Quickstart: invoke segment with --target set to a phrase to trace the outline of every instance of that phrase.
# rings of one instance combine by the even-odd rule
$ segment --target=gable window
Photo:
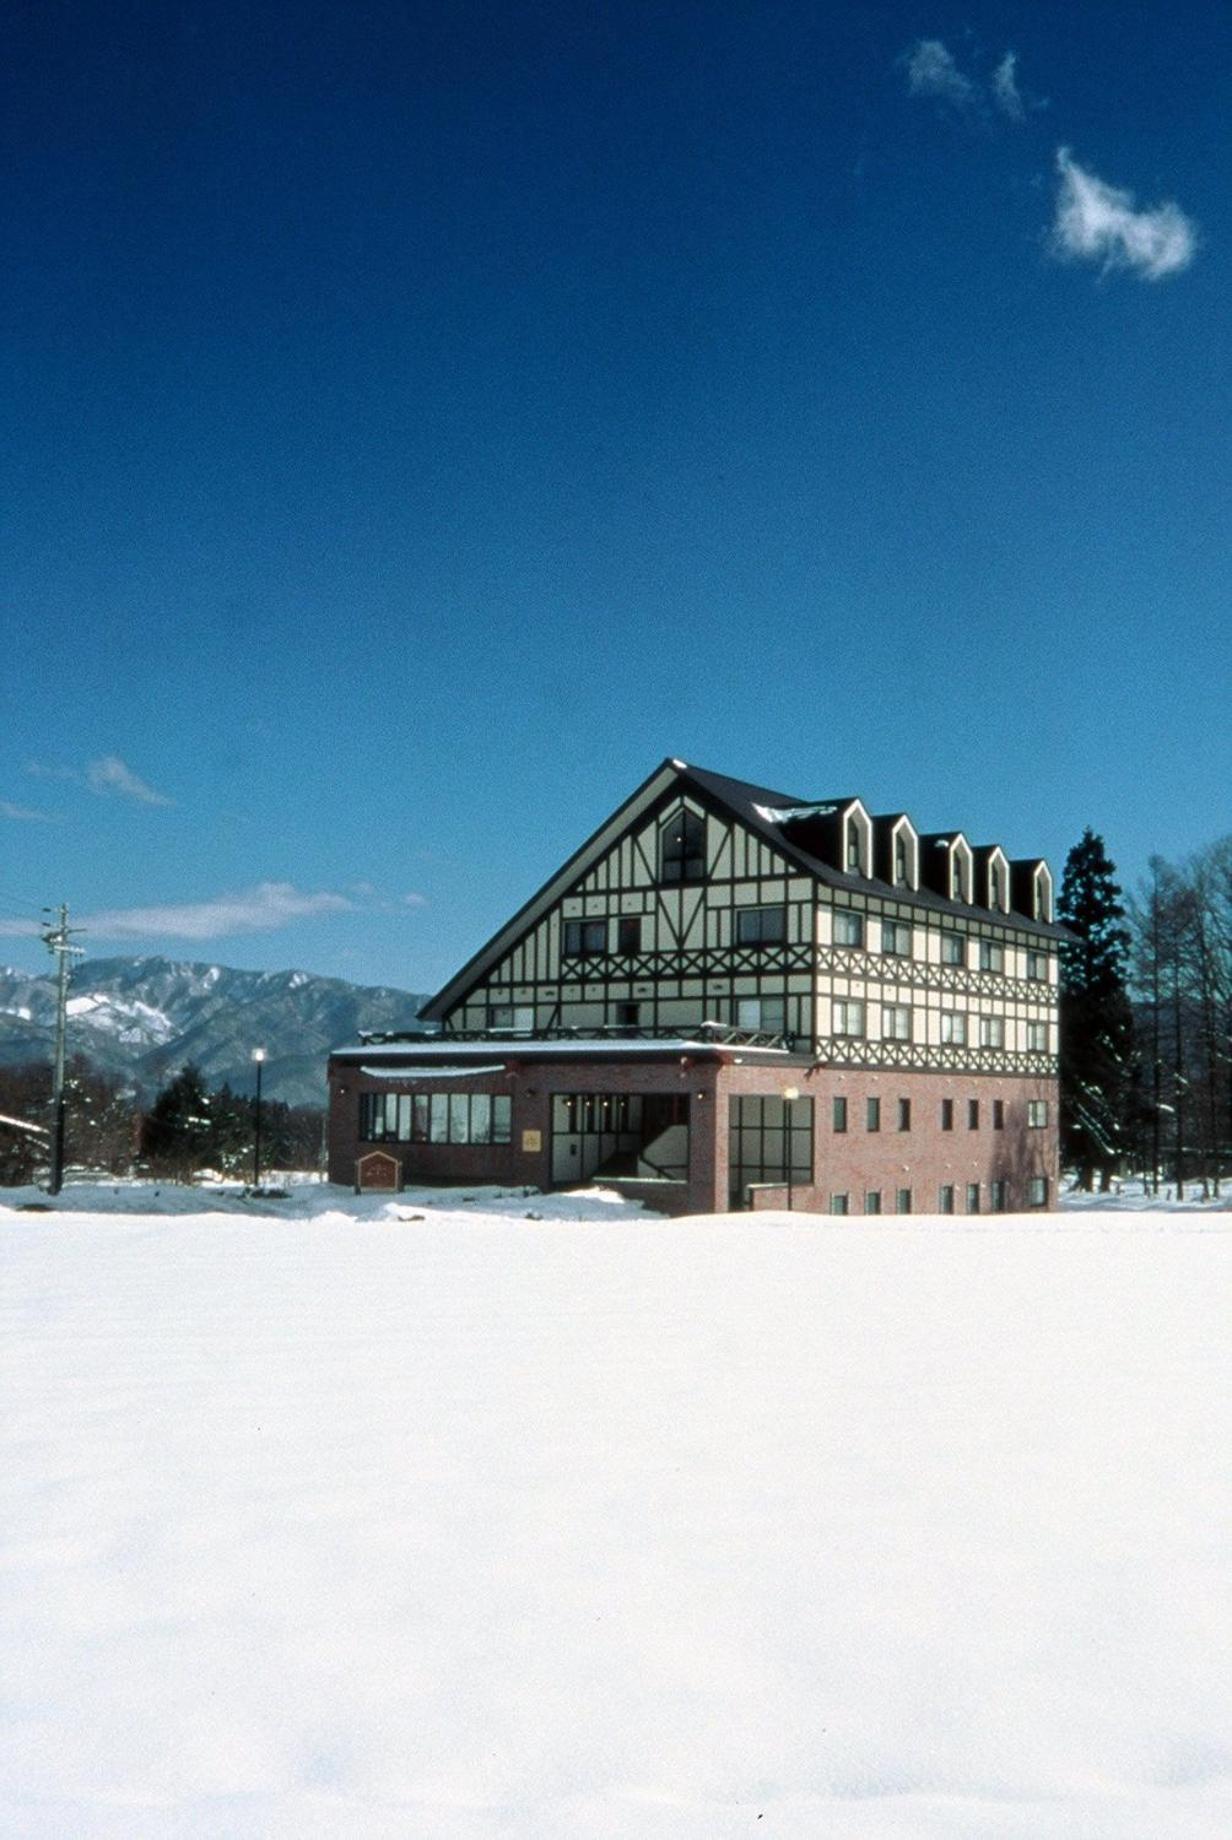
[[[856,947],[862,946],[864,941],[864,924],[862,915],[847,909],[839,909],[834,912],[833,927],[834,944],[843,946]]]
[[[886,954],[908,957],[912,956],[912,928],[908,922],[889,920],[882,920],[881,933],[882,951]]]
[[[621,916],[618,921],[617,951],[620,956],[634,956],[641,951],[641,918],[637,916]]]
[[[602,956],[607,950],[607,923],[605,919],[587,920],[574,919],[564,921],[564,956],[569,957]]]
[[[1002,905],[1001,880],[999,868],[995,864],[990,867],[989,874],[989,903],[991,907],[999,909]]]
[[[861,868],[860,837],[857,821],[853,818],[849,818],[846,827],[845,865],[848,872],[859,873]]]
[[[885,1040],[911,1041],[912,1033],[912,1012],[909,1004],[883,1004],[882,1009],[882,1033]]]
[[[834,999],[832,1009],[832,1032],[835,1036],[856,1037],[863,1037],[865,1033],[865,1006],[863,1000],[841,999]]]
[[[965,940],[963,935],[948,930],[941,933],[941,962],[948,965],[965,966]]]
[[[901,833],[895,836],[894,845],[894,854],[893,877],[895,885],[902,885],[908,880],[907,863],[907,849],[906,840]]]
[[[690,883],[704,880],[706,871],[706,834],[705,819],[685,807],[671,816],[661,828],[659,833],[660,881],[669,884]]]
[[[964,890],[962,864],[956,852],[951,858],[950,883],[951,898],[959,901],[963,900]]]
[[[786,911],[783,906],[738,909],[736,913],[736,940],[738,944],[763,944],[784,942],[786,937]]]
[[[508,1031],[518,1033],[532,1033],[535,1025],[535,1013],[533,1005],[494,1005],[489,1008],[489,1029],[494,1032],[499,1031]]]

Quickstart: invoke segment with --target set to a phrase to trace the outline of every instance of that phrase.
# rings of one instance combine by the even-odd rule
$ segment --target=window
[[[864,1198],[864,1215],[880,1215],[882,1211],[882,1197],[880,1191],[866,1191]]]
[[[830,1201],[830,1211],[832,1215],[846,1216],[849,1212],[849,1193],[832,1193]]]
[[[705,819],[685,807],[671,816],[659,832],[660,880],[667,884],[703,881],[706,872]]]
[[[733,1096],[729,1101],[731,1199],[736,1206],[747,1205],[747,1187],[760,1183],[783,1184],[788,1178],[801,1186],[813,1178],[813,1101],[811,1097],[786,1102],[782,1097]]]
[[[882,1034],[884,1039],[906,1041],[911,1040],[912,1030],[912,1014],[910,1005],[904,1004],[893,1005],[885,1004],[882,1008]]]
[[[1029,980],[1036,981],[1048,981],[1049,973],[1048,953],[1037,950],[1029,950],[1026,955],[1026,975]]]
[[[598,956],[605,954],[607,947],[607,923],[605,919],[583,920],[565,920],[564,931],[564,956],[569,957]]]
[[[991,907],[999,909],[1002,905],[1002,893],[1001,878],[999,868],[995,864],[989,867],[989,903]]]
[[[940,1103],[940,1127],[942,1131],[952,1131],[954,1126],[954,1101],[950,1098],[943,1098]]]
[[[940,1019],[942,1044],[965,1045],[967,1038],[967,1020],[965,1012],[942,1010]]]
[[[866,1130],[875,1133],[880,1131],[881,1125],[881,1105],[880,1098],[876,1096],[869,1096],[866,1100]]]
[[[992,1122],[994,1131],[1000,1131],[1004,1129],[1005,1121],[1005,1102],[1000,1099],[994,1099],[992,1106]]]
[[[1027,1124],[1029,1128],[1036,1129],[1046,1128],[1048,1121],[1048,1101],[1040,1099],[1033,1099],[1027,1101]]]
[[[990,1207],[993,1212],[1006,1212],[1008,1207],[1008,1184],[1005,1178],[994,1178],[990,1184]]]
[[[901,1132],[911,1131],[911,1100],[901,1096],[897,1101],[897,1129]]]
[[[939,1187],[938,1196],[938,1212],[944,1215],[952,1215],[955,1210],[955,1192],[953,1184],[944,1184]]]
[[[834,914],[833,925],[834,944],[856,948],[864,944],[864,924],[862,915],[847,909],[837,909]]]
[[[881,927],[882,951],[886,954],[908,957],[912,956],[912,929],[910,923],[901,921],[883,920]]]
[[[511,1098],[507,1095],[450,1092],[405,1094],[365,1093],[360,1095],[360,1137],[366,1141],[404,1141],[439,1144],[508,1144],[511,1139]]]
[[[832,1008],[832,1032],[835,1036],[856,1037],[863,1037],[865,1033],[865,1007],[863,1001],[848,999],[835,999]]]
[[[966,1211],[970,1214],[978,1214],[980,1210],[980,1182],[971,1182],[966,1185]]]
[[[557,1133],[569,1135],[605,1134],[622,1135],[640,1132],[642,1119],[641,1098],[636,1094],[569,1093],[555,1095],[553,1102],[553,1128]]]
[[[736,1026],[745,1030],[782,1033],[785,1029],[786,1015],[786,1000],[783,996],[741,997],[736,1002]]]
[[[893,877],[895,885],[905,884],[908,878],[907,863],[907,850],[906,839],[899,833],[894,839],[894,854]]]
[[[783,942],[786,937],[786,912],[784,907],[739,908],[736,913],[736,941],[740,944],[762,944]]]
[[[1005,1029],[1004,1018],[999,1016],[981,1016],[980,1021],[980,1046],[985,1047],[1000,1048],[1004,1046],[1005,1038]]]
[[[951,857],[950,886],[951,899],[961,901],[964,893],[964,887],[961,861],[956,853]]]
[[[967,1124],[969,1130],[978,1130],[980,1126],[980,1103],[978,1099],[969,1099],[967,1109]]]
[[[1048,1207],[1048,1179],[1044,1176],[1036,1176],[1029,1179],[1027,1194],[1028,1206],[1033,1208],[1040,1207]]]
[[[941,934],[941,962],[948,965],[965,966],[965,939],[962,934],[944,930]]]
[[[1004,947],[998,942],[987,939],[980,939],[978,947],[978,956],[979,970],[987,972],[1002,972],[1004,968]]]
[[[846,1133],[848,1126],[848,1102],[845,1096],[835,1096],[832,1101],[832,1120],[833,1130],[837,1133]]]
[[[489,1028],[491,1032],[506,1031],[521,1033],[532,1033],[535,1025],[535,1013],[533,1005],[494,1005],[489,1008]]]
[[[1046,1022],[1040,1021],[1028,1021],[1026,1029],[1027,1047],[1029,1051],[1047,1052],[1048,1042],[1048,1026]]]
[[[617,953],[622,956],[634,956],[641,951],[641,918],[637,916],[623,916],[618,919],[617,940]]]
[[[638,1002],[630,1001],[623,1001],[615,1004],[614,1008],[615,1012],[614,1019],[617,1026],[624,1027],[637,1027],[640,1021],[641,1006]]]
[[[858,823],[853,817],[847,820],[846,833],[845,865],[848,872],[860,873],[861,865],[860,838]]]
[[[912,1211],[912,1191],[908,1186],[896,1189],[896,1212],[901,1215],[909,1215]]]

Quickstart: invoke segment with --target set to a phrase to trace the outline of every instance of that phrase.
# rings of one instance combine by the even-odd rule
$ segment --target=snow
[[[475,1190],[374,1196],[297,1183],[289,1200],[116,1182],[45,1197],[5,1191],[0,1610],[7,1695],[0,1718],[0,1831],[27,1839],[627,1840],[1225,1840],[1232,1827],[1229,1575],[1232,1221],[1225,1202],[1164,1209],[1130,1193],[1049,1215],[844,1222],[785,1214],[664,1221],[601,1191],[575,1196]]]

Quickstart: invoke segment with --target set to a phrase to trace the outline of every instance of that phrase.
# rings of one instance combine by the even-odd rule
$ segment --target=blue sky
[[[3,713],[0,748],[0,957],[30,968],[50,961],[20,929],[40,904],[69,900],[93,956],[148,952],[434,989],[660,759],[670,754],[809,798],[841,793],[1060,864],[1085,825],[1101,830],[1128,885],[1155,851],[1177,859],[1229,829],[1229,143],[1232,13],[1209,5],[869,6],[341,4],[86,5],[22,6],[10,24],[4,150]]]

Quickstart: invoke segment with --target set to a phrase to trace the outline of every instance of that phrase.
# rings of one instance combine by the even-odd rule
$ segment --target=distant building
[[[1053,1206],[1057,1184],[1057,943],[1050,872],[1043,860],[1009,861],[998,845],[971,845],[958,830],[920,835],[906,814],[870,815],[857,797],[805,801],[673,761],[664,762],[422,1010],[440,1035],[369,1037],[330,1056],[330,1179],[376,1186],[464,1182],[559,1187],[600,1180],[674,1213],[784,1206],[839,1215],[982,1212]]]

